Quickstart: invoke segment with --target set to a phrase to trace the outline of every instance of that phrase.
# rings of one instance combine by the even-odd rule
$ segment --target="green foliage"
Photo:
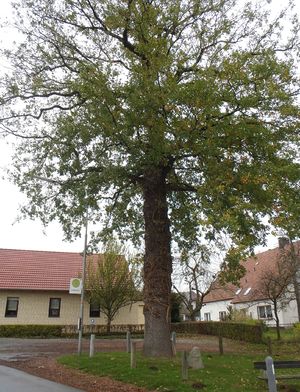
[[[231,306],[228,306],[227,308],[228,312],[226,316],[226,320],[229,321],[240,322],[238,323],[256,324],[260,325],[263,323],[259,320],[255,320],[251,317],[249,315],[245,309],[237,309]]]
[[[175,293],[171,293],[171,323],[172,321],[174,323],[182,321],[180,319],[180,307],[182,303],[181,297],[179,294]]]
[[[188,334],[214,335],[216,336],[221,335],[224,337],[229,338],[234,340],[238,340],[255,343],[261,343],[263,336],[263,329],[262,325],[250,325],[245,323],[229,322],[218,322],[210,321],[204,322],[188,322],[178,323],[172,324],[172,330],[179,333]]]
[[[107,321],[107,329],[109,333],[111,323],[121,308],[139,300],[140,295],[135,287],[134,274],[129,268],[129,264],[122,254],[124,250],[116,241],[112,240],[105,245],[104,253],[98,256],[95,261],[95,255],[88,259],[86,275],[86,295],[90,302],[94,303],[100,306],[100,311],[105,314]]]
[[[156,169],[165,176],[164,181],[167,185],[169,214],[173,239],[183,248],[197,246],[199,238],[218,240],[225,234],[231,237],[232,245],[227,258],[227,272],[236,278],[240,257],[265,239],[267,229],[260,216],[268,214],[276,226],[284,226],[287,221],[298,221],[300,203],[298,190],[299,166],[295,161],[297,154],[299,119],[297,67],[294,58],[298,37],[294,35],[298,28],[296,19],[292,19],[291,34],[285,43],[278,40],[283,26],[287,27],[284,11],[278,19],[270,20],[267,8],[250,3],[233,7],[230,0],[199,3],[195,0],[188,6],[185,1],[171,2],[96,2],[50,1],[42,0],[38,2],[16,2],[16,25],[25,37],[21,45],[4,53],[14,71],[2,80],[0,119],[7,132],[25,137],[16,154],[14,180],[30,200],[23,212],[40,218],[46,223],[58,217],[68,237],[79,234],[83,212],[89,206],[91,220],[98,223],[100,210],[106,233],[115,229],[123,237],[137,242],[143,234],[143,192],[149,169]],[[54,179],[51,184],[42,183],[39,178]]]
[[[55,337],[63,337],[63,326],[53,325],[0,325],[0,337],[15,337],[19,338],[26,337],[40,337],[44,338]]]
[[[299,323],[295,323],[293,326],[292,332],[293,332],[294,337],[298,340],[300,340],[300,323],[298,322]]]
[[[37,337],[45,338],[54,337],[76,337],[78,334],[77,326],[73,325],[38,325],[35,324],[31,325],[0,325],[0,337],[14,337],[18,338]],[[129,331],[137,338],[143,338],[143,326],[139,325],[123,325],[112,325],[109,333],[107,332],[107,328],[105,325],[87,326],[84,327],[84,335],[88,336],[92,333],[95,333],[97,337],[104,338],[126,338],[126,332]]]

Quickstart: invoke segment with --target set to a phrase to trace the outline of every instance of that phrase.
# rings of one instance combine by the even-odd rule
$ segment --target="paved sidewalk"
[[[15,369],[3,366],[0,366],[0,392],[84,392],[84,391],[60,384],[37,377]]]

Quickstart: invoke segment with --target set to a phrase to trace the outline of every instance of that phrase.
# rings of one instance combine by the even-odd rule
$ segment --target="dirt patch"
[[[145,392],[146,390],[138,387],[112,380],[106,377],[98,377],[72,369],[67,368],[64,366],[57,363],[55,358],[47,357],[35,357],[37,358],[28,359],[24,361],[13,361],[15,362],[0,361],[0,364],[12,367],[43,378],[80,389],[86,392]]]

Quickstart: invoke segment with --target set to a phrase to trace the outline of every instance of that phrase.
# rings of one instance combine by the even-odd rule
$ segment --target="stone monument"
[[[204,367],[200,351],[199,347],[193,347],[191,351],[188,356],[188,366],[193,369],[200,369],[204,368]]]

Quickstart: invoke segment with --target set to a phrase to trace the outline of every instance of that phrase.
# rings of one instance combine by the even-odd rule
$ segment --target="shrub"
[[[54,337],[76,337],[78,333],[77,325],[5,325],[0,325],[0,337],[39,337],[43,338]],[[127,325],[112,325],[110,334],[106,332],[106,325],[97,325],[93,326],[89,325],[85,325],[83,330],[83,334],[87,336],[94,332],[97,336],[109,337],[107,336],[113,336],[125,338],[127,330],[131,332],[131,334],[139,336],[143,335],[144,325]]]
[[[263,338],[263,330],[262,325],[252,325],[244,323],[229,322],[203,321],[198,322],[172,323],[172,330],[178,333],[189,334],[195,334],[214,335],[216,336],[221,335],[227,338],[255,343],[261,343]]]
[[[3,337],[62,337],[62,326],[52,325],[0,325],[0,336]]]
[[[298,322],[296,323],[294,323],[293,328],[292,332],[293,330],[293,333],[294,337],[298,339],[299,337],[300,339],[300,323]]]

